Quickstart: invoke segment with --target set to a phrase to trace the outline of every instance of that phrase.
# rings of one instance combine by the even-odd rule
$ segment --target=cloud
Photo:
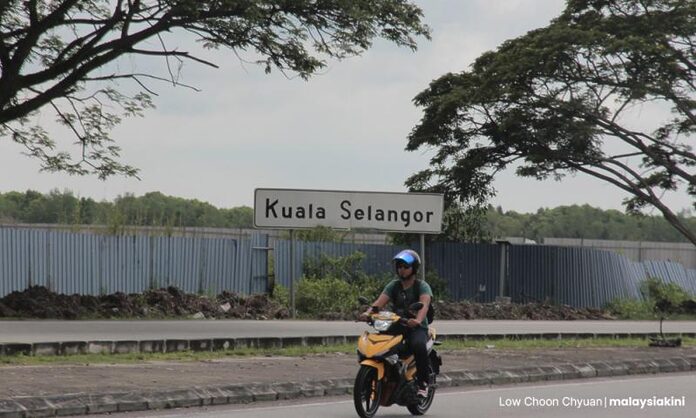
[[[45,192],[55,188],[68,188],[80,195],[106,200],[127,192],[138,194],[156,190],[172,195],[203,200],[222,207],[253,204],[253,191],[255,187],[403,191],[406,177],[428,166],[430,152],[405,153],[406,137],[422,115],[411,100],[434,79],[445,73],[465,70],[479,54],[496,48],[503,41],[546,25],[564,6],[559,0],[471,1],[418,1],[424,9],[426,22],[434,29],[432,42],[422,40],[416,53],[381,40],[360,57],[328,62],[326,70],[307,81],[282,75],[278,70],[267,76],[261,67],[243,62],[228,51],[201,50],[189,36],[173,33],[166,38],[169,45],[181,44],[181,49],[196,50],[200,56],[221,65],[218,70],[185,62],[180,80],[203,90],[199,93],[155,82],[157,108],[147,112],[144,119],[128,119],[114,131],[125,161],[140,168],[142,180],[115,178],[102,182],[93,178],[79,178],[58,174],[38,173],[38,164],[20,155],[20,147],[4,139],[0,141],[0,191],[34,189]],[[587,203],[606,208],[619,208],[621,195],[605,184],[585,178],[567,179],[561,184],[518,179],[510,172],[502,174],[495,183],[499,193],[493,203],[524,212],[562,204]],[[129,59],[119,62],[120,68],[168,74],[162,59]],[[686,195],[675,199],[677,207],[687,206]]]

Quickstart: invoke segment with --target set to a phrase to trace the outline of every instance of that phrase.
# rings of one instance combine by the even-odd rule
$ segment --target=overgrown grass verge
[[[101,364],[134,364],[148,362],[188,362],[217,360],[229,358],[285,356],[286,357],[296,357],[332,354],[336,353],[355,354],[356,344],[339,344],[322,346],[298,346],[270,349],[261,349],[249,348],[210,352],[194,352],[190,351],[167,353],[100,354],[93,354],[62,356],[0,356],[0,365],[78,365]],[[444,341],[438,350],[442,351],[507,349],[525,350],[617,347],[630,348],[647,347],[648,343],[647,339],[637,338],[614,339],[606,338],[597,339],[527,340],[499,339],[488,339],[473,341],[450,340]],[[696,338],[683,338],[683,346],[696,346]]]

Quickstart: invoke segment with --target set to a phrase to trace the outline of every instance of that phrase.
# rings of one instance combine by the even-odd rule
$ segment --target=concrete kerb
[[[190,340],[182,339],[169,339],[165,341],[164,348],[165,346],[165,352],[175,352],[188,351],[189,349]]]
[[[194,340],[189,340],[189,350],[196,352],[208,352],[212,351],[213,347],[213,339],[198,339]]]
[[[24,418],[26,409],[20,404],[13,400],[0,400],[0,417],[7,418]]]
[[[120,354],[139,353],[139,341],[113,341],[113,354]]]
[[[61,395],[49,396],[45,398],[47,402],[53,405],[55,412],[57,416],[76,415],[82,415],[87,414],[87,406],[84,401],[79,395],[71,394],[67,395]]]
[[[61,351],[61,344],[57,342],[49,343],[36,343],[32,344],[31,349],[31,354],[35,355],[48,356],[52,356],[59,355]]]
[[[98,354],[157,353],[189,351],[214,351],[250,348],[261,349],[274,349],[295,346],[333,345],[337,344],[356,343],[358,335],[336,335],[330,336],[295,337],[227,338],[192,339],[144,340],[139,341],[131,340],[74,341],[26,343],[0,343],[0,356],[22,355],[70,355],[91,353]],[[534,334],[440,334],[437,339],[444,340],[477,341],[486,340],[496,341],[506,339],[517,340],[550,340],[607,338],[612,339],[637,338],[647,339],[658,334],[652,333],[538,333]],[[696,338],[696,333],[670,333],[669,337]]]
[[[87,342],[83,341],[66,341],[60,343],[60,355],[68,355],[87,354]]]
[[[4,343],[3,346],[3,355],[9,356],[18,355],[31,355],[32,349],[32,345],[23,343]]]
[[[166,345],[165,340],[143,340],[139,342],[139,352],[144,353],[161,353],[165,351]]]
[[[291,382],[267,384],[257,383],[216,387],[196,387],[176,390],[95,394],[73,394],[61,396],[33,397],[20,397],[0,401],[0,418],[90,414],[97,413],[135,411],[223,404],[234,404],[274,400],[347,394],[352,393],[353,379],[344,378],[310,382]],[[696,355],[648,361],[638,360],[609,361],[522,368],[512,368],[477,371],[460,370],[444,373],[438,377],[438,385],[442,387],[472,385],[492,385],[615,375],[613,371],[625,369],[628,374],[677,372],[696,369]]]
[[[86,352],[92,354],[113,354],[114,341],[88,341],[87,343]]]

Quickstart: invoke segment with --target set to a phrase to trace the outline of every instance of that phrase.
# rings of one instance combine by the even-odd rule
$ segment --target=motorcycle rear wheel
[[[428,396],[422,399],[421,398],[417,404],[407,405],[407,408],[412,415],[421,415],[425,414],[432,404],[434,398],[435,392],[435,387],[431,386],[428,391]]]
[[[430,367],[430,380],[429,378],[431,384],[428,391],[428,396],[422,399],[421,398],[417,404],[407,405],[407,408],[412,415],[417,415],[417,416],[425,414],[432,404],[434,398],[436,387],[436,376],[433,372],[432,364]]]
[[[361,418],[372,418],[376,413],[380,405],[382,390],[382,385],[378,378],[377,370],[373,367],[362,365],[360,368],[356,377],[353,391],[354,403],[356,411]]]

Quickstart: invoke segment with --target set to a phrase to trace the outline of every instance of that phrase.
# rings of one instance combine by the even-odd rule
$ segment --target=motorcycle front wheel
[[[377,369],[363,365],[360,368],[356,377],[353,391],[354,403],[356,411],[361,418],[372,418],[379,408],[382,394],[382,385],[378,378]]]

